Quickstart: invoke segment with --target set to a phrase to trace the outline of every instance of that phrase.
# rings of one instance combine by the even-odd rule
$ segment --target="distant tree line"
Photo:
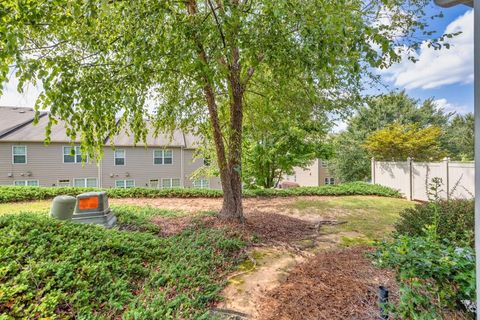
[[[382,160],[405,161],[408,156],[420,161],[436,161],[448,156],[453,160],[462,161],[474,160],[474,119],[473,114],[457,114],[443,110],[436,105],[433,99],[428,99],[423,102],[410,97],[404,92],[396,92],[388,94],[369,98],[348,121],[346,130],[334,136],[334,154],[329,167],[338,179],[342,181],[370,180],[370,161],[372,156]]]

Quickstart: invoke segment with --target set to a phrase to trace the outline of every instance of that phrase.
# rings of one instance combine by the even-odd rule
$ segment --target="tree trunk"
[[[204,85],[203,90],[207,103],[216,151],[223,193],[223,205],[218,217],[225,219],[244,223],[242,199],[241,168],[243,107],[243,98],[244,90],[241,81],[241,77],[238,47],[231,50],[231,63],[228,65],[229,69],[229,82],[232,98],[230,105],[230,113],[231,111],[230,124],[231,133],[228,139],[228,159],[225,146],[224,139],[219,119],[214,87],[206,75],[203,77]],[[198,58],[208,67],[209,60],[201,40],[195,39],[198,49]],[[193,16],[197,13],[197,7],[196,0],[188,0],[187,5],[188,13]]]

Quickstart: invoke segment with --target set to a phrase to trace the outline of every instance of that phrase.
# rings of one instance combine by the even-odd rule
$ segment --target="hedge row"
[[[222,197],[222,190],[187,188],[163,189],[141,188],[133,188],[125,189],[115,188],[107,189],[87,188],[65,187],[29,187],[7,186],[0,186],[0,203],[24,201],[50,199],[58,195],[70,195],[75,196],[83,192],[105,190],[110,198],[156,198],[169,197],[192,198],[215,198]],[[360,182],[354,182],[344,184],[315,187],[303,187],[288,189],[252,189],[244,190],[244,197],[277,197],[300,196],[331,196],[354,195],[373,195],[389,197],[401,197],[398,191],[387,187]]]

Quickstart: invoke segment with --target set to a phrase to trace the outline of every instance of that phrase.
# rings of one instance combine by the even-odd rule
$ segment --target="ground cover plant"
[[[475,287],[475,255],[473,247],[473,230],[474,208],[473,200],[435,200],[427,203],[419,204],[414,207],[403,211],[400,218],[395,227],[396,233],[392,241],[383,242],[376,253],[375,260],[379,266],[395,269],[397,273],[397,278],[400,288],[400,296],[399,301],[388,306],[392,312],[398,318],[429,319],[449,319],[456,318],[460,319],[473,318],[473,314],[466,311],[470,303],[476,300]]]
[[[36,200],[50,199],[58,195],[70,195],[74,196],[84,192],[105,190],[110,198],[160,198],[165,197],[196,198],[222,198],[222,190],[210,189],[184,188],[168,189],[138,188],[121,189],[119,188],[103,189],[87,188],[65,187],[29,187],[7,186],[0,186],[0,203]],[[389,197],[400,197],[400,193],[396,190],[387,187],[360,182],[355,182],[343,184],[314,187],[303,187],[288,189],[247,189],[243,191],[245,197],[277,197],[300,196],[331,196],[354,195],[375,195]]]
[[[94,225],[79,225],[50,219],[43,212],[0,215],[0,319],[29,318],[53,318],[110,319],[120,317],[135,319],[207,318],[207,308],[217,297],[223,283],[222,277],[239,261],[239,252],[244,244],[241,240],[230,236],[220,229],[208,230],[200,226],[186,229],[177,235],[169,237],[157,237],[157,227],[147,218],[156,214],[169,216],[179,213],[149,208],[144,209],[124,207],[116,207],[120,225],[127,224],[140,231],[107,230]]]

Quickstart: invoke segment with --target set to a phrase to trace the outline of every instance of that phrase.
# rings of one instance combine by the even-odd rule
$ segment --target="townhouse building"
[[[196,157],[195,151],[200,140],[193,136],[178,130],[171,135],[148,136],[145,143],[134,143],[134,137],[125,133],[118,135],[112,141],[106,140],[104,148],[104,156],[98,163],[87,158],[83,163],[79,140],[72,142],[66,133],[65,124],[60,122],[52,127],[50,137],[51,141],[49,145],[44,145],[45,131],[48,120],[46,113],[42,114],[37,125],[33,125],[34,113],[33,109],[23,108],[0,107],[0,185],[35,186],[64,186],[118,188],[145,187],[158,188],[183,187],[222,188],[218,177],[193,177],[193,173],[205,164],[203,159]]]
[[[305,168],[295,167],[292,175],[285,176],[284,181],[294,182],[301,186],[311,186],[332,185],[338,183],[338,181],[330,171],[328,167],[328,161],[320,159],[315,159],[309,166]]]

